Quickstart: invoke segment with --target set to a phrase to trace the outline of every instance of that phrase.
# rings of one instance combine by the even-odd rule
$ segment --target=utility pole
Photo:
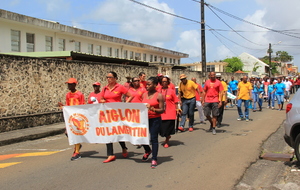
[[[202,76],[205,77],[206,77],[206,54],[205,37],[205,27],[204,10],[204,4],[205,6],[204,0],[201,0],[201,6],[200,4],[201,8],[201,47],[202,63]]]
[[[271,60],[271,55],[272,51],[271,47],[271,43],[269,43],[269,47],[268,51],[269,55],[269,77],[271,77],[272,71],[271,73],[272,67],[271,63],[272,65]]]

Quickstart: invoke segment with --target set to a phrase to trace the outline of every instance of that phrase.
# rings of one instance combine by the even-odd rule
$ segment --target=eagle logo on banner
[[[88,132],[89,128],[88,120],[83,114],[75,113],[69,117],[68,122],[71,132],[76,135],[84,135]]]

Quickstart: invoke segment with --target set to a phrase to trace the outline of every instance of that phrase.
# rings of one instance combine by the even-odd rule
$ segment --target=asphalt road
[[[155,170],[150,168],[150,162],[140,162],[144,151],[127,143],[130,158],[122,158],[120,146],[115,142],[114,147],[117,158],[114,162],[103,164],[102,161],[106,159],[106,146],[102,144],[83,144],[82,153],[82,158],[76,161],[69,161],[73,151],[73,146],[68,145],[67,139],[63,134],[33,141],[29,141],[0,147],[0,185],[1,189],[127,189],[224,189],[233,189],[234,185],[240,180],[249,165],[257,160],[261,150],[262,143],[273,133],[277,130],[285,118],[285,110],[281,111],[265,109],[265,104],[262,112],[250,113],[251,122],[237,121],[237,108],[230,108],[224,112],[223,126],[217,129],[217,136],[207,131],[209,124],[199,125],[198,113],[196,116],[196,122],[195,131],[179,133],[171,137],[170,148],[164,148],[160,146],[158,158],[158,166]]]

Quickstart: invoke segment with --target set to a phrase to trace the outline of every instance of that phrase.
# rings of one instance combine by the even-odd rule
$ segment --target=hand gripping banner
[[[122,141],[127,141],[135,145],[149,145],[148,120],[148,110],[143,103],[123,103],[120,102],[116,103],[106,103],[71,106],[63,106],[63,112],[66,128],[68,134],[69,144],[71,145],[83,142],[90,143],[110,143]]]

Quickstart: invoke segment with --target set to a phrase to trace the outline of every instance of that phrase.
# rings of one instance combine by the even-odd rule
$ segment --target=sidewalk
[[[63,133],[65,130],[65,124],[66,123],[62,122],[61,123],[57,123],[49,125],[40,126],[22,129],[10,131],[8,132],[0,133],[0,146],[2,146],[20,142],[42,138],[59,134]]]

